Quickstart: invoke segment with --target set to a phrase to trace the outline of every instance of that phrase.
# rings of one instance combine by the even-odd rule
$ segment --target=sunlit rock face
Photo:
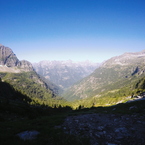
[[[11,49],[2,45],[0,45],[0,65],[6,65],[8,67],[14,67],[18,65],[19,61],[18,59]]]
[[[18,72],[23,71],[27,72],[29,71],[33,71],[33,67],[31,63],[25,60],[19,61],[19,60],[12,50],[8,47],[6,47],[0,44],[0,66],[4,68],[2,68],[0,69],[5,71],[12,72]],[[15,71],[14,69],[15,66]]]
[[[18,65],[20,68],[25,70],[26,71],[34,71],[32,64],[28,61],[24,60],[23,60],[19,62]]]

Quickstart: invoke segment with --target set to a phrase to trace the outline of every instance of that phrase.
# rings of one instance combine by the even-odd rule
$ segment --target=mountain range
[[[31,104],[45,104],[50,106],[63,105],[69,104],[64,100],[75,101],[68,105],[75,106],[83,105],[87,107],[103,105],[109,105],[128,100],[132,97],[141,93],[145,92],[145,51],[138,52],[134,53],[126,53],[122,55],[113,57],[106,61],[101,64],[95,63],[90,63],[89,61],[76,63],[70,60],[68,61],[42,61],[38,63],[34,63],[33,65],[29,62],[25,60],[20,61],[10,48],[0,45],[0,81],[9,84],[15,90],[31,99]],[[62,89],[64,91],[62,94]]]
[[[62,89],[65,90],[71,86],[78,81],[79,81],[83,78],[91,74],[99,65],[99,63],[93,63],[89,61],[79,62],[74,62],[70,60],[66,61],[42,61],[38,63],[33,63],[33,66],[37,73],[42,76],[46,78],[45,79],[50,81],[58,86]]]
[[[70,101],[82,99],[87,99],[87,101],[90,100],[94,99],[101,102],[103,99],[108,105],[109,99],[122,97],[122,99],[124,99],[123,97],[127,97],[137,93],[138,92],[143,91],[145,88],[145,51],[141,51],[143,52],[131,53],[126,53],[122,55],[114,57],[106,61],[99,67],[90,75],[78,82],[72,86],[65,92],[64,91],[63,97]]]
[[[34,145],[44,145],[48,144],[55,145],[61,144],[62,145],[77,145],[84,144],[82,145],[107,144],[145,144],[144,138],[145,118],[145,51],[134,53],[126,53],[120,56],[113,57],[99,65],[93,65],[87,62],[83,63],[73,63],[72,61],[62,62],[50,62],[45,64],[41,70],[47,76],[42,76],[37,73],[30,62],[24,60],[20,61],[11,49],[0,44],[0,138],[1,144],[7,145],[12,144],[21,144],[25,145],[29,144]],[[65,91],[61,94],[64,98],[58,96],[60,93],[60,88],[52,82],[50,82],[50,77],[55,77],[59,80],[58,83]],[[73,78],[77,81],[74,85],[72,82]],[[65,79],[68,83],[65,84]],[[62,85],[60,82],[62,80]]]

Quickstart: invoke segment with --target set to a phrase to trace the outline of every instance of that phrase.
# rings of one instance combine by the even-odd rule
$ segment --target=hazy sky
[[[136,52],[145,49],[145,0],[0,0],[0,43],[11,48],[20,60],[25,59],[31,62],[37,62],[41,60],[66,60],[71,59],[75,61],[92,60],[90,61],[101,62],[113,56],[122,54],[125,52]]]

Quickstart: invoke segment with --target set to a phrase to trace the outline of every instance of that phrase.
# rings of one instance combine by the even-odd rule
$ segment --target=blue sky
[[[77,61],[90,60],[96,62],[100,62],[114,56],[122,54],[125,52],[133,52],[142,51],[145,47],[145,0],[0,0],[0,43],[11,48],[20,60],[25,59],[31,62],[37,62],[41,60],[66,60],[70,59]]]

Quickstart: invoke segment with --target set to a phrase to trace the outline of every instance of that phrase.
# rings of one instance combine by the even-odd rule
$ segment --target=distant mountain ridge
[[[79,62],[74,62],[70,60],[66,61],[42,61],[38,63],[33,63],[33,67],[34,67],[37,73],[49,80],[63,89],[65,89],[69,87],[75,83],[93,72],[99,65],[99,63],[93,63],[89,61]]]
[[[142,57],[145,57],[145,50],[144,50],[140,52],[133,53],[129,52],[131,53],[124,53],[123,55],[112,57],[112,58],[108,60],[103,63],[103,66],[107,66],[112,65],[110,66],[115,65],[127,65],[131,63],[131,61],[133,61],[140,64],[141,62],[140,61],[145,59]]]
[[[132,53],[126,53],[122,55],[114,57],[106,61],[90,75],[74,85],[67,91],[63,94],[64,98],[68,99],[69,100],[75,100],[87,98],[89,97],[102,96],[110,92],[118,92],[124,88],[126,90],[128,87],[128,92],[130,92],[138,88],[136,87],[141,81],[143,86],[145,85],[142,81],[145,77],[145,51],[140,51],[142,52]],[[130,93],[125,93],[122,95],[127,95]]]

